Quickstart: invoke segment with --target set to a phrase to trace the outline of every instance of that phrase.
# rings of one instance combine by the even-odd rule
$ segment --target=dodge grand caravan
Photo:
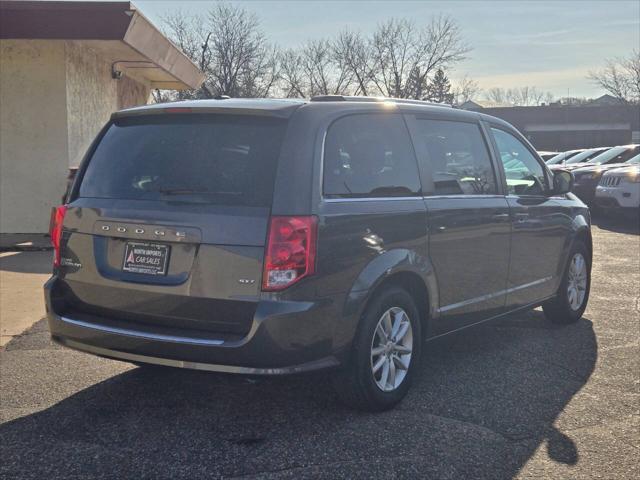
[[[586,307],[590,288],[591,248],[589,209],[571,193],[572,175],[564,170],[551,173],[529,143],[510,125],[491,116],[413,101],[332,96],[307,101],[227,99],[144,106],[115,113],[87,152],[65,204],[52,210],[51,236],[54,248],[54,274],[45,286],[48,319],[53,340],[68,347],[104,357],[137,363],[246,374],[287,374],[334,367],[336,390],[344,402],[362,409],[381,410],[392,407],[408,392],[425,341],[511,313],[540,306],[551,321],[563,323],[578,321]]]

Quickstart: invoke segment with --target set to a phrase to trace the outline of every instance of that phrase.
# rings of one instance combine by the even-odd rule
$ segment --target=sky
[[[374,30],[378,24],[392,17],[404,17],[412,20],[418,25],[427,24],[434,15],[448,14],[458,22],[464,39],[472,48],[467,59],[457,65],[449,76],[454,80],[466,74],[477,81],[481,88],[535,86],[556,96],[597,97],[605,92],[586,78],[588,72],[603,67],[606,58],[628,56],[634,49],[640,49],[640,1],[594,0],[548,1],[483,1],[477,0],[449,1],[231,1],[258,15],[264,32],[271,41],[284,48],[299,46],[307,40],[333,36],[347,27],[366,34]],[[132,0],[134,4],[160,28],[164,14],[178,9],[193,15],[205,15],[213,1]]]

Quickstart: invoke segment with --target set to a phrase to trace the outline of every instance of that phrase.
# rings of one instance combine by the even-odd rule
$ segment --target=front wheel
[[[590,278],[591,268],[589,251],[583,242],[576,242],[573,247],[569,255],[569,260],[564,272],[562,281],[556,297],[542,305],[546,317],[554,323],[565,324],[573,323],[580,319],[586,308],[589,296],[590,288]]]
[[[418,310],[412,297],[404,289],[393,287],[385,290],[375,297],[368,306],[361,320],[353,345],[352,355],[349,364],[342,370],[335,373],[334,386],[341,400],[348,405],[361,410],[372,411],[381,411],[391,408],[403,399],[409,388],[421,353],[421,325]]]

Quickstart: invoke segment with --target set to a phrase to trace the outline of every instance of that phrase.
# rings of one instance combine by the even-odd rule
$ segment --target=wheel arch
[[[371,299],[384,289],[396,286],[404,289],[412,296],[419,311],[423,337],[426,338],[429,327],[429,321],[437,315],[438,297],[438,290],[434,272],[430,262],[426,256],[417,255],[416,252],[402,249],[388,252],[376,258],[364,268],[354,283],[345,303],[345,314],[354,315],[357,320],[354,326],[354,333],[365,310]]]
[[[593,253],[593,248],[592,235],[589,226],[581,226],[575,233],[572,245],[579,241],[583,242],[586,245],[589,252],[589,263],[591,264]]]

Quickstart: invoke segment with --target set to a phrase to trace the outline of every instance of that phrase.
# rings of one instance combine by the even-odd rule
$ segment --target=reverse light
[[[266,291],[274,291],[281,290],[290,286],[301,279],[314,273],[315,269],[317,230],[317,216],[272,216],[270,222],[268,240],[265,249],[265,256],[262,289]]]
[[[63,205],[52,208],[49,231],[52,245],[54,249],[54,258],[53,263],[54,267],[58,267],[60,265],[62,232],[63,224],[67,209],[67,205]]]

